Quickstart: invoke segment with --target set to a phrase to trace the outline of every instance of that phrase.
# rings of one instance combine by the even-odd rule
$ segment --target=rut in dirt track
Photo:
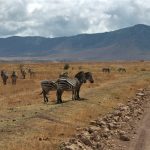
[[[149,103],[145,109],[145,112],[144,117],[139,126],[137,133],[138,133],[133,143],[131,143],[130,148],[129,150],[150,150],[150,141],[149,143],[150,139],[150,105]],[[150,97],[149,98],[150,100]]]

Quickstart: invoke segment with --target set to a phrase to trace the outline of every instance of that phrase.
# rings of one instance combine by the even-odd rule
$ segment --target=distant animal
[[[1,72],[1,77],[3,81],[3,84],[6,85],[7,83],[8,76],[4,71],[3,69]]]
[[[15,71],[13,71],[11,77],[12,81],[12,85],[16,85],[16,83],[18,76],[17,76]]]
[[[26,69],[21,68],[20,71],[23,78],[24,80],[26,78],[26,74],[27,74],[25,70]]]
[[[106,73],[110,73],[110,68],[102,68],[102,72]]]
[[[30,67],[28,70],[29,75],[30,73],[30,78],[31,78],[35,77],[35,73]]]
[[[81,71],[76,74],[74,79],[68,78],[61,78],[57,80],[57,91],[56,93],[57,97],[57,101],[58,105],[60,103],[62,103],[62,95],[64,91],[72,91],[72,99],[75,100],[79,99],[79,94],[81,85],[84,83],[86,83],[85,73],[82,71]]]
[[[124,68],[118,68],[118,72],[126,72],[126,69]]]

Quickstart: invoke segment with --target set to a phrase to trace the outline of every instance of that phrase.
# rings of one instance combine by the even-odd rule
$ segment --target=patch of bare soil
[[[135,97],[131,99],[128,99],[128,103],[126,105],[122,104],[118,104],[120,105],[112,112],[102,117],[97,118],[97,119],[90,122],[90,126],[85,128],[79,129],[77,134],[75,134],[73,138],[70,139],[66,142],[61,144],[60,147],[61,150],[116,150],[127,150],[125,149],[134,150],[149,150],[150,148],[150,143],[149,145],[150,137],[150,109],[149,111],[150,103],[150,88],[146,89],[138,89],[138,90]]]

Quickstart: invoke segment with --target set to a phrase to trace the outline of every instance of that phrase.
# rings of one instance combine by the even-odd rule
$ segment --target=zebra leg
[[[76,93],[75,89],[73,89],[72,94],[72,100],[75,100],[76,98]]]
[[[3,79],[3,83],[5,86],[7,81],[5,79],[4,81]]]
[[[61,89],[57,89],[57,93],[56,91],[57,97],[57,102],[55,103],[59,104],[62,103],[62,99],[61,99],[63,91]]]
[[[44,102],[47,103],[48,101],[48,97],[45,95],[47,94],[43,89],[42,93],[43,93]]]
[[[80,93],[80,86],[76,91],[76,100],[80,100],[79,91]]]
[[[48,104],[48,98],[45,94],[46,101]]]
[[[74,99],[77,100],[78,99],[77,96],[77,90],[75,90],[75,92]]]

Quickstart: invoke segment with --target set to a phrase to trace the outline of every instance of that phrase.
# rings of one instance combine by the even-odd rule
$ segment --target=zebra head
[[[4,70],[1,70],[1,77],[4,76],[5,76],[5,74]]]
[[[90,83],[94,83],[93,76],[92,78],[92,73],[91,72],[87,72],[85,73],[86,81],[87,79]]]
[[[85,74],[83,71],[78,72],[75,76],[75,78],[77,78],[80,82],[81,83],[86,83],[86,79]]]
[[[1,75],[5,74],[4,73],[3,69],[2,71],[1,69]]]

